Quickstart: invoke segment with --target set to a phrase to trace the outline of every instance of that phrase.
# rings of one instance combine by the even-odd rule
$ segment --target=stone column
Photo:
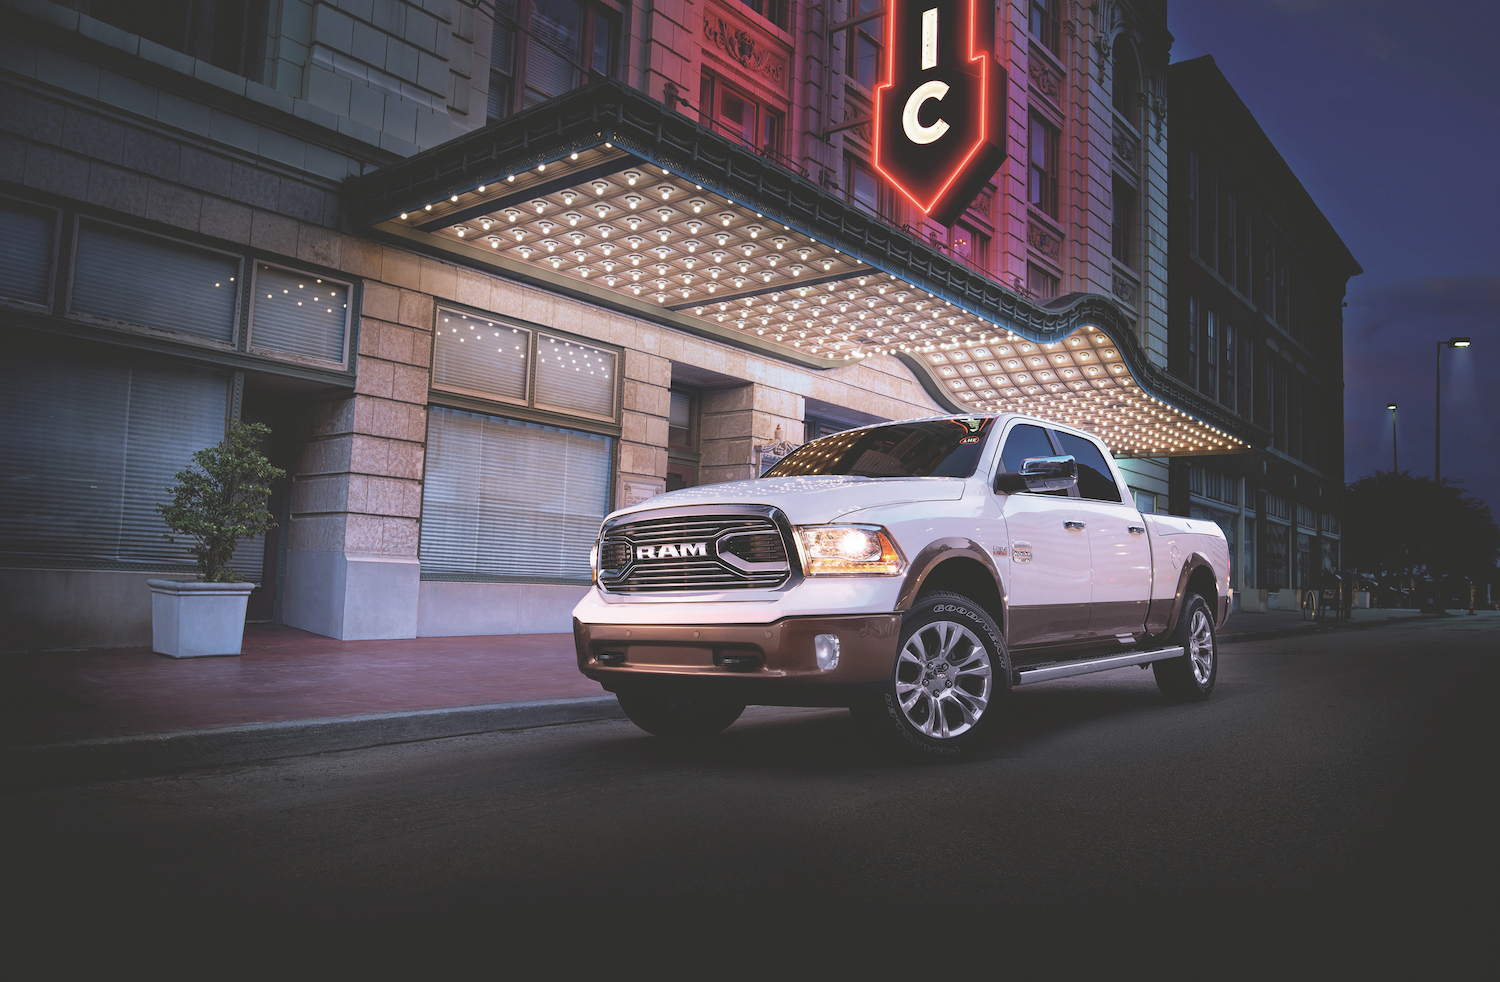
[[[619,508],[643,498],[664,491],[667,462],[668,417],[670,409],[671,366],[669,360],[637,350],[626,350],[624,354],[622,416],[622,434],[620,442],[618,472],[613,508]]]
[[[703,395],[700,482],[705,484],[758,477],[760,470],[754,448],[772,443],[779,425],[784,438],[794,443],[802,443],[804,406],[802,396],[762,384],[753,383],[738,387],[705,391]]]
[[[310,416],[310,435],[294,475],[283,618],[286,624],[344,640],[416,637],[420,574],[418,544],[433,308],[432,297],[369,281],[364,286],[355,395],[319,406]]]

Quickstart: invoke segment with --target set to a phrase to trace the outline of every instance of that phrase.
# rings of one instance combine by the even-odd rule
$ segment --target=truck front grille
[[[711,514],[629,520],[605,529],[601,551],[600,587],[612,593],[646,593],[779,588],[792,572],[782,531],[769,517],[756,514]]]

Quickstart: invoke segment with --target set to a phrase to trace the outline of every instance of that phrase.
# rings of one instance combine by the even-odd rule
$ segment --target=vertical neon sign
[[[888,0],[886,78],[875,90],[873,166],[907,199],[940,224],[951,225],[1005,159],[1005,72],[993,59],[995,27],[993,0]]]

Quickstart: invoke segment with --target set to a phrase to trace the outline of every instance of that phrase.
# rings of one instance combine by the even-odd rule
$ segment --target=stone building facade
[[[0,215],[13,248],[0,255],[0,342],[7,346],[0,574],[9,644],[30,647],[143,644],[150,636],[146,576],[190,574],[183,545],[164,540],[152,507],[167,480],[232,417],[271,424],[270,457],[291,474],[270,501],[280,527],[242,549],[236,567],[258,583],[250,615],[345,639],[562,631],[587,579],[588,532],[608,510],[678,486],[755,476],[764,447],[881,419],[1008,405],[1076,421],[1085,381],[1028,386],[983,360],[1004,341],[1037,353],[1096,343],[1106,389],[1087,389],[1112,426],[1149,403],[1194,440],[1232,444],[1226,416],[1166,375],[1165,3],[1002,3],[996,45],[1008,74],[1009,159],[954,227],[933,226],[869,174],[869,99],[884,40],[872,5],[666,0],[174,0],[150,8],[120,0],[5,0],[0,5]],[[726,327],[707,300],[647,303],[596,226],[573,260],[530,243],[561,242],[563,224],[546,224],[592,186],[608,186],[621,242],[635,174],[720,210],[751,251],[761,221],[826,284],[799,337]],[[1140,497],[1166,500],[1168,444],[1121,446]],[[884,331],[853,336],[839,304],[875,306],[876,283],[910,299]],[[514,362],[459,346],[458,327],[516,341]],[[603,106],[616,113],[613,132],[654,133],[625,147],[578,121]],[[674,171],[656,149],[693,144],[704,169]],[[699,229],[684,211],[650,228],[675,245]],[[897,320],[936,314],[926,332],[894,333]],[[838,287],[870,282],[868,298],[846,302],[831,292]],[[761,190],[735,193],[752,169]]]

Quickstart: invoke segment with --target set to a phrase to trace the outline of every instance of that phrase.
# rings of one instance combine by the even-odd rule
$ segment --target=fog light
[[[831,634],[821,634],[816,636],[814,644],[817,664],[820,670],[831,670],[837,667],[839,660],[840,645],[838,636]]]

